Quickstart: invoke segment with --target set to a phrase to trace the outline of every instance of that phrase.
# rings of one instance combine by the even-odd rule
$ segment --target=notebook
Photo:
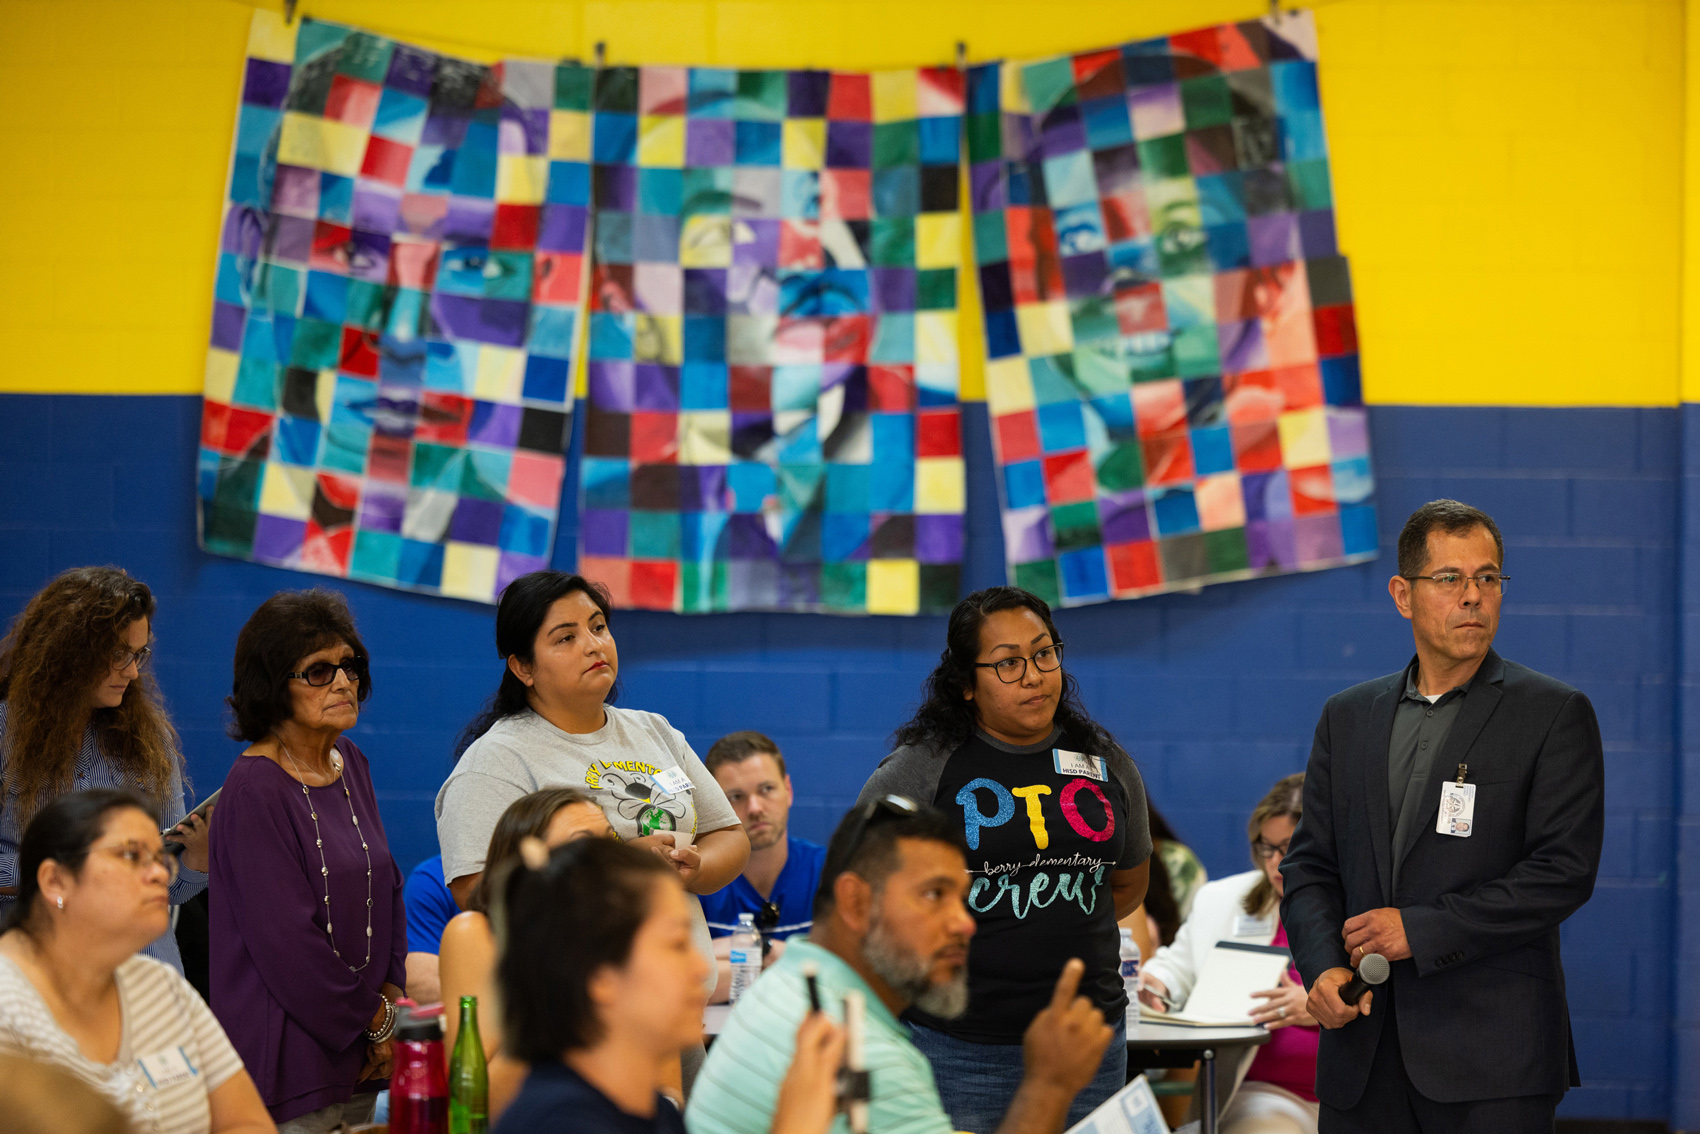
[[[1186,1002],[1177,1012],[1157,1013],[1141,1003],[1139,1019],[1150,1022],[1196,1026],[1252,1026],[1251,1013],[1264,1003],[1251,994],[1276,987],[1291,962],[1287,948],[1224,940],[1213,947]]]

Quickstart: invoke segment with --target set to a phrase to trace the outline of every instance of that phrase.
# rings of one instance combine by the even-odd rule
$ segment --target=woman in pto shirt
[[[1029,1023],[1047,1003],[1065,961],[1078,956],[1087,967],[1079,991],[1094,1000],[1116,1032],[1094,1081],[1077,1096],[1067,1120],[1071,1127],[1125,1084],[1125,995],[1120,977],[1118,921],[1144,900],[1151,849],[1143,784],[1129,756],[1080,704],[1075,683],[1062,667],[1062,646],[1046,602],[1019,587],[992,587],[962,599],[949,618],[946,650],[924,686],[924,703],[894,737],[898,745],[866,783],[859,802],[888,793],[907,795],[962,818],[973,880],[968,901],[978,926],[969,954],[968,1010],[949,1020],[911,1010],[917,1046],[929,1057],[947,1114],[958,1130],[996,1130],[1023,1075],[1022,1036]]]

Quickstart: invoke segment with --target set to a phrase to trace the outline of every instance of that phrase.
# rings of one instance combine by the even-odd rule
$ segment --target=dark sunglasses
[[[331,684],[338,670],[342,670],[348,677],[350,681],[356,684],[366,682],[368,675],[368,663],[366,658],[358,654],[339,663],[324,661],[314,663],[302,671],[286,673],[286,679],[303,679],[312,687],[322,687]]]
[[[860,808],[856,814],[851,833],[845,844],[838,870],[832,874],[841,873],[855,857],[869,830],[882,822],[911,817],[919,813],[921,807],[909,797],[893,794],[888,794],[870,800]]]

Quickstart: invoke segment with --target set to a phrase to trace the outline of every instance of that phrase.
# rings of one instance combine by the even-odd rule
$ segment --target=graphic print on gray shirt
[[[543,788],[571,786],[587,792],[601,807],[622,842],[670,830],[701,835],[740,824],[721,788],[682,735],[660,715],[608,705],[603,728],[587,734],[566,733],[531,710],[501,719],[468,747],[438,793],[435,811],[446,882],[481,871],[495,822],[513,801]],[[693,939],[700,951],[712,959],[712,943],[699,904],[692,895]],[[670,793],[656,777],[673,769],[686,773],[690,789]]]

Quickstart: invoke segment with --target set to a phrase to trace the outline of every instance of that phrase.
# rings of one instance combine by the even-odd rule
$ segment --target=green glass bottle
[[[460,1018],[459,1029],[449,1066],[449,1134],[486,1134],[488,1127],[488,1082],[486,1061],[477,1022],[477,996],[463,996],[460,1001]]]

